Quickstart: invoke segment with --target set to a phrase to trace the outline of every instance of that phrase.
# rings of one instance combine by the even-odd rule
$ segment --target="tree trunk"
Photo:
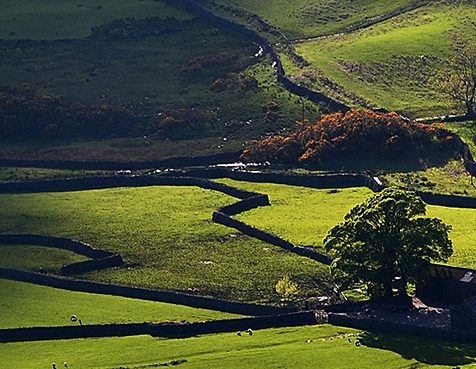
[[[473,108],[473,104],[469,102],[467,102],[466,105],[466,117],[470,119],[474,119],[476,118],[476,114]]]

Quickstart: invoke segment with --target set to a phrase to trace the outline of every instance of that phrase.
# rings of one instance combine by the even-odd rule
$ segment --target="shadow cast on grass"
[[[440,339],[416,337],[390,334],[371,333],[367,332],[362,335],[360,340],[362,345],[369,347],[392,351],[399,354],[406,359],[414,359],[422,363],[433,365],[442,365],[455,366],[472,364],[476,362],[476,344],[457,343],[450,341],[446,342]]]

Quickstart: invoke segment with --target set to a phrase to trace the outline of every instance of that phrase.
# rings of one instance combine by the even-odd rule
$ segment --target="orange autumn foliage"
[[[443,149],[452,145],[451,133],[443,128],[443,124],[426,124],[408,120],[396,113],[382,113],[369,110],[353,110],[344,114],[340,112],[323,116],[320,121],[313,125],[306,121],[296,123],[295,131],[289,137],[279,136],[272,136],[259,141],[255,141],[242,153],[242,160],[249,162],[260,162],[269,161],[274,163],[299,164],[310,166],[324,164],[328,160],[337,156],[342,158],[364,154],[376,155],[388,158],[397,158],[401,155],[412,153],[422,153],[428,149]]]

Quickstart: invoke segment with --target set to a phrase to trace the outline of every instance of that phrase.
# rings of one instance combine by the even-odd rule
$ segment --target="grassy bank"
[[[445,5],[437,3],[416,10],[355,33],[314,40],[295,45],[297,52],[310,62],[311,66],[294,74],[294,77],[318,88],[318,83],[313,84],[312,80],[321,81],[322,74],[342,87],[349,93],[364,99],[372,106],[381,107],[402,112],[412,117],[433,116],[442,114],[448,110],[443,96],[433,89],[431,77],[449,57],[455,46],[466,38],[472,39],[474,33],[473,24],[476,14],[474,7],[467,5]],[[339,94],[338,88],[329,83],[327,89],[330,94]],[[354,105],[359,105],[359,99],[346,98],[348,102]]]

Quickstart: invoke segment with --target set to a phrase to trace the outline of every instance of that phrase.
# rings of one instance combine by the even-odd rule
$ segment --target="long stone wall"
[[[149,323],[132,323],[130,324],[118,324],[96,325],[67,326],[47,327],[34,327],[22,328],[0,329],[0,342],[13,342],[26,341],[49,340],[85,338],[101,337],[124,336],[140,335],[147,334]]]
[[[171,291],[156,290],[137,287],[102,283],[73,279],[9,268],[4,268],[0,267],[0,278],[8,279],[48,286],[67,290],[112,295],[154,301],[158,301],[194,307],[246,315],[258,316],[279,314],[296,311],[297,309],[225,300],[206,297]]]
[[[190,323],[177,323],[173,322],[155,323],[137,323],[69,326],[49,327],[34,327],[22,328],[0,329],[0,342],[9,342],[66,339],[141,335],[147,334],[157,337],[187,337],[204,334],[230,332],[243,331],[243,334],[249,334],[246,330],[251,329],[251,331],[260,329],[312,325],[318,324],[314,312],[307,311],[269,316],[233,319]]]
[[[59,169],[80,170],[141,170],[153,168],[177,168],[213,165],[225,163],[232,163],[238,161],[242,151],[214,154],[205,156],[187,157],[174,157],[161,160],[136,162],[134,161],[121,162],[117,161],[76,161],[54,160],[36,160],[22,159],[0,158],[0,167],[29,167]]]
[[[329,106],[332,110],[345,112],[351,109],[348,106],[329,97],[322,93],[314,91],[304,86],[299,85],[287,77],[280,58],[277,52],[268,40],[254,31],[242,25],[218,16],[203,8],[200,4],[193,0],[180,0],[176,2],[180,2],[185,8],[203,17],[209,21],[237,32],[261,45],[264,51],[269,54],[275,70],[276,71],[277,81],[281,83],[287,90],[296,95],[305,97],[315,103],[324,103]]]

